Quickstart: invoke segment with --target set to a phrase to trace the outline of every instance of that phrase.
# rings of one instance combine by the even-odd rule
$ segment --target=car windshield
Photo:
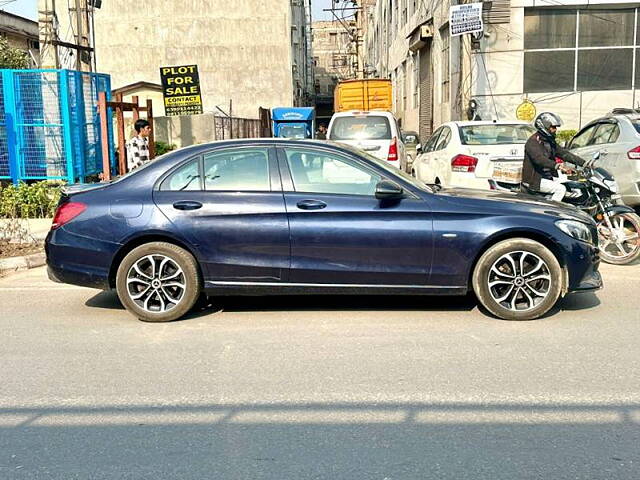
[[[488,124],[486,125],[473,125],[460,127],[460,136],[462,145],[486,145],[509,144],[525,144],[528,139],[536,130],[530,125],[516,124]]]
[[[361,157],[363,157],[379,166],[392,175],[400,177],[414,186],[422,190],[430,193],[434,193],[434,189],[430,188],[427,184],[421,182],[412,176],[385,161],[371,155],[357,148],[347,145],[341,145],[341,148],[344,148],[356,154]]]
[[[281,128],[279,135],[279,137],[283,138],[302,139],[306,138],[306,129],[305,125],[286,125]]]
[[[391,140],[391,131],[389,122],[386,117],[377,115],[359,115],[353,116],[336,117],[331,128],[330,139],[333,140]]]

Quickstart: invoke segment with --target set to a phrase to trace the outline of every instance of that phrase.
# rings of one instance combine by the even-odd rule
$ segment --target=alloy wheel
[[[501,256],[494,262],[489,271],[487,280],[490,294],[495,301],[503,307],[514,312],[523,312],[533,309],[542,302],[549,295],[552,280],[549,267],[541,257],[530,252],[522,251],[514,251]]]
[[[142,257],[131,266],[127,274],[127,292],[131,300],[144,310],[151,313],[164,313],[176,307],[183,299],[187,288],[185,274],[178,264],[170,257],[160,254],[153,254]]]

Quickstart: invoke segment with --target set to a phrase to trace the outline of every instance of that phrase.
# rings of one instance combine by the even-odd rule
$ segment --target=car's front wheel
[[[125,308],[142,321],[153,322],[166,322],[178,319],[188,312],[194,305],[201,291],[201,282],[196,261],[192,255],[183,248],[164,242],[151,242],[135,248],[125,256],[118,268],[116,279],[116,287],[118,295]]]
[[[486,251],[478,261],[472,276],[472,285],[479,302],[493,315],[506,320],[531,320],[541,317],[555,305],[563,290],[564,275],[561,266],[553,253],[543,245],[533,240],[522,238],[514,238],[497,243]]]

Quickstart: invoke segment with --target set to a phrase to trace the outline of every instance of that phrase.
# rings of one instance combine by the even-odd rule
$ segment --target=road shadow
[[[250,403],[205,403],[152,405],[121,402],[115,405],[19,407],[5,404],[0,410],[0,478],[7,480],[30,478],[62,479],[161,478],[200,479],[206,478],[275,480],[288,479],[391,479],[395,480],[458,479],[512,480],[517,479],[606,479],[611,480],[640,478],[637,446],[640,404],[621,402],[506,402],[327,402],[307,403],[258,401]]]
[[[471,311],[478,305],[475,296],[470,294],[466,296],[396,296],[338,295],[242,296],[219,296],[201,297],[194,308],[184,319],[195,318],[209,314],[220,312],[252,312],[295,311],[348,311],[352,310],[365,311]],[[85,305],[92,308],[115,310],[125,310],[115,291],[102,291],[85,301]]]
[[[412,296],[378,295],[374,296],[360,295],[304,295],[244,296],[202,296],[192,310],[180,320],[194,319],[217,313],[228,312],[275,312],[279,311],[296,312],[314,311],[319,312],[354,311],[384,311],[469,312],[477,308],[486,316],[499,319],[480,306],[474,294],[471,293],[465,296]],[[569,294],[549,311],[542,319],[552,317],[563,311],[589,310],[601,304],[595,293]],[[114,291],[103,291],[86,300],[85,305],[92,308],[114,310],[125,310]]]

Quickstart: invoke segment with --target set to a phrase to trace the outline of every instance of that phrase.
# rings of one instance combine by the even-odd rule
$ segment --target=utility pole
[[[342,26],[347,33],[348,33],[350,42],[355,45],[355,65],[351,61],[349,70],[351,71],[352,67],[355,67],[355,78],[362,78],[363,69],[361,68],[360,49],[360,42],[361,38],[359,26],[356,24],[354,31],[352,29],[349,24],[345,23],[344,19],[337,14],[338,11],[345,12],[347,11],[352,12],[357,12],[363,9],[359,6],[351,7],[344,7],[340,8],[336,5],[340,0],[332,0],[332,6],[328,9],[323,9],[323,11],[331,12],[334,17]],[[355,6],[358,4],[357,0],[351,0]]]

